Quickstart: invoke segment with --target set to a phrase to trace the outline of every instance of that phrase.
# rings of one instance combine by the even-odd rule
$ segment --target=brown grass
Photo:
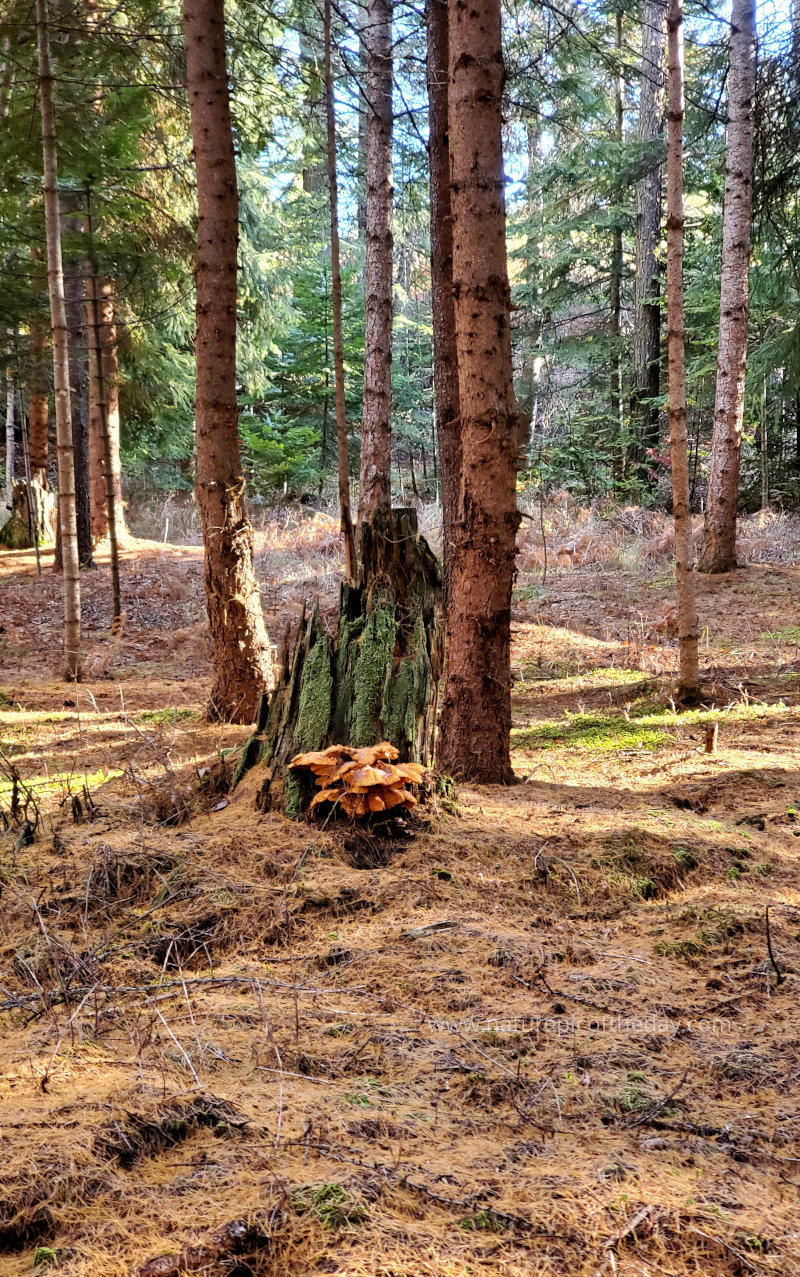
[[[200,613],[200,557],[194,548],[134,543],[125,553],[126,626],[117,645],[106,628],[104,574],[84,578],[97,674],[75,689],[56,682],[57,582],[36,582],[26,557],[5,555],[3,749],[38,795],[42,818],[33,845],[17,848],[13,827],[0,842],[0,1085],[5,1143],[0,1178],[0,1273],[14,1277],[47,1260],[69,1277],[176,1277],[185,1272],[463,1277],[480,1272],[542,1276],[798,1274],[795,1080],[800,1074],[800,874],[797,867],[800,754],[797,574],[787,539],[784,560],[700,584],[704,658],[720,723],[720,753],[704,755],[702,719],[671,712],[668,560],[562,568],[539,590],[540,570],[522,578],[515,616],[514,762],[525,782],[509,789],[463,787],[457,816],[440,815],[385,862],[349,845],[343,829],[292,824],[255,810],[256,776],[227,796],[223,782],[247,729],[211,727],[200,717],[209,673]],[[338,549],[320,520],[314,533],[276,524],[258,549],[275,628],[330,569],[333,602]],[[779,980],[766,950],[765,905]]]

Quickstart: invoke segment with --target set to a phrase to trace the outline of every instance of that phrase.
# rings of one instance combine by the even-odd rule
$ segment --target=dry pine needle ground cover
[[[456,816],[442,813],[387,859],[326,829],[256,812],[252,776],[231,796],[226,781],[246,729],[207,725],[200,715],[208,676],[199,548],[133,541],[124,555],[125,627],[120,640],[107,632],[108,583],[102,571],[83,576],[89,651],[86,682],[70,689],[58,681],[59,587],[48,570],[40,583],[29,555],[2,556],[2,806],[9,810],[15,768],[41,812],[33,843],[15,822],[0,843],[0,1086],[3,1144],[0,1172],[0,1274],[15,1277],[38,1266],[75,1277],[338,1273],[390,1277],[481,1274],[800,1274],[800,871],[800,616],[795,526],[744,528],[757,560],[730,578],[701,582],[703,649],[721,742],[716,756],[703,753],[706,712],[676,715],[669,701],[672,584],[664,529],[635,525],[626,537],[565,507],[549,513],[554,549],[543,588],[536,541],[527,525],[515,611],[514,763],[523,783],[506,790],[461,788]],[[323,515],[312,529],[273,528],[258,549],[269,621],[276,636],[319,579],[335,607],[337,546]],[[582,518],[595,540],[577,548]]]

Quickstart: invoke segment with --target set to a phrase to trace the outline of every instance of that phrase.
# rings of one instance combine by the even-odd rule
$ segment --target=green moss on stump
[[[389,598],[374,606],[367,617],[354,676],[354,693],[352,735],[352,744],[358,747],[367,747],[377,742],[382,736],[381,711],[387,679],[391,672],[396,630],[393,599]]]
[[[303,669],[294,742],[296,752],[320,750],[328,732],[331,716],[334,684],[332,670],[332,645],[329,636],[323,635],[310,650]]]

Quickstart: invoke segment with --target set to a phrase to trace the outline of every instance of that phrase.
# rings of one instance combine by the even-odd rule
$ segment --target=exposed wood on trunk
[[[393,192],[392,177],[392,0],[369,0],[364,41],[367,59],[366,112],[366,278],[364,376],[362,415],[362,438],[358,519],[363,523],[377,509],[387,512],[391,504],[391,411],[393,238],[392,221]]]
[[[704,534],[700,570],[706,572],[727,572],[736,568],[736,529],[745,386],[748,323],[749,316],[748,285],[750,258],[756,67],[755,0],[733,0],[728,79],[728,115],[723,223],[719,337],[713,433]]]
[[[680,674],[680,691],[685,694],[695,694],[699,687],[698,625],[695,576],[692,555],[687,431],[683,278],[684,235],[683,180],[684,64],[682,0],[670,0],[668,19],[668,80],[669,92],[668,125],[667,294],[668,316],[669,426],[670,430]]]
[[[252,721],[261,690],[271,680],[271,659],[252,559],[252,529],[245,515],[236,394],[236,351],[238,198],[226,59],[224,0],[184,0],[183,10],[189,95],[199,211],[196,262],[196,426],[197,460],[196,492],[203,526],[205,592],[213,650],[214,679],[210,707],[214,714],[233,721]]]
[[[345,554],[345,577],[348,583],[354,583],[356,574],[355,539],[351,511],[346,408],[342,308],[342,289],[338,211],[338,188],[336,166],[336,131],[332,68],[331,0],[324,0],[324,60],[327,158],[329,193],[332,278],[332,308],[337,450],[337,466],[341,529]]]
[[[447,610],[447,670],[437,759],[442,770],[478,781],[507,782],[513,779],[510,764],[510,604],[515,565],[515,540],[520,518],[516,508],[518,439],[511,366],[510,301],[506,253],[501,104],[504,77],[499,0],[477,0],[471,7],[449,0],[449,102],[455,315],[461,422],[462,462]]]
[[[58,464],[59,518],[62,550],[65,617],[65,675],[71,679],[80,678],[81,656],[81,622],[79,570],[75,496],[75,480],[72,442],[68,339],[61,246],[58,184],[56,123],[53,102],[53,80],[50,55],[48,0],[36,0],[39,90],[41,115],[44,177],[43,181],[49,288],[52,326],[54,385]]]
[[[448,0],[427,0],[427,83],[429,114],[430,231],[431,247],[431,296],[433,339],[434,403],[441,477],[443,568],[443,601],[446,608],[460,483],[461,451],[457,355],[453,290],[453,258],[448,110]]]
[[[651,401],[660,395],[660,273],[658,255],[661,233],[662,177],[662,144],[664,113],[664,65],[667,7],[667,0],[645,0],[642,24],[642,56],[638,134],[638,139],[648,160],[648,168],[636,186],[635,283],[634,314],[632,424],[633,441],[632,456],[640,465],[642,474],[646,474],[646,449],[657,447],[659,436],[659,411]]]
[[[263,697],[254,734],[245,747],[235,778],[235,783],[257,763],[265,767],[258,801],[263,808],[278,807],[294,818],[306,810],[314,791],[306,778],[285,769],[295,753],[321,749],[333,743],[364,747],[386,739],[398,748],[401,760],[430,763],[442,664],[441,637],[436,618],[440,583],[438,563],[424,539],[418,535],[416,510],[396,509],[385,515],[379,511],[363,526],[362,555],[367,586],[342,585],[337,632],[333,638],[321,623],[316,609],[302,618],[291,656],[285,641],[277,685],[270,698]]]

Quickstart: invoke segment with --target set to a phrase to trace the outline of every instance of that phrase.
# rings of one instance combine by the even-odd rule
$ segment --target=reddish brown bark
[[[252,559],[252,531],[244,510],[236,389],[236,349],[238,198],[226,59],[223,0],[184,0],[183,10],[189,96],[199,212],[196,263],[196,393],[197,497],[203,526],[205,592],[213,650],[214,678],[210,706],[212,714],[242,723],[253,719],[261,690],[271,677],[271,659]]]
[[[733,0],[728,82],[728,124],[726,136],[726,165],[724,198],[720,318],[713,437],[702,553],[699,568],[705,572],[727,572],[736,568],[736,529],[749,312],[748,281],[750,258],[756,63],[755,0]]]
[[[392,177],[392,0],[368,0],[364,41],[367,61],[366,111],[366,271],[364,381],[362,411],[362,440],[358,521],[367,520],[375,510],[388,511],[391,505],[390,467],[391,463],[392,273],[393,238],[392,223],[393,188]]]
[[[453,548],[454,531],[460,479],[461,455],[458,370],[453,289],[453,240],[451,211],[448,109],[448,0],[427,0],[427,81],[429,112],[429,142],[431,277],[433,328],[434,403],[440,465],[443,523],[443,599],[446,607]]]
[[[504,74],[501,47],[500,0],[476,0],[468,7],[460,0],[449,0],[449,101],[451,180],[453,223],[453,270],[462,449],[461,483],[457,505],[447,620],[447,669],[437,759],[442,770],[480,782],[510,782],[513,778],[510,763],[510,610],[518,516],[516,507],[517,419],[513,392],[509,313],[510,303],[506,249],[501,103]]]
[[[668,73],[669,95],[668,119],[667,300],[669,390],[668,406],[671,450],[680,672],[680,691],[695,694],[699,687],[698,625],[694,568],[692,560],[688,443],[687,439],[683,273],[684,241],[683,178],[684,64],[682,0],[669,0],[668,25]]]

